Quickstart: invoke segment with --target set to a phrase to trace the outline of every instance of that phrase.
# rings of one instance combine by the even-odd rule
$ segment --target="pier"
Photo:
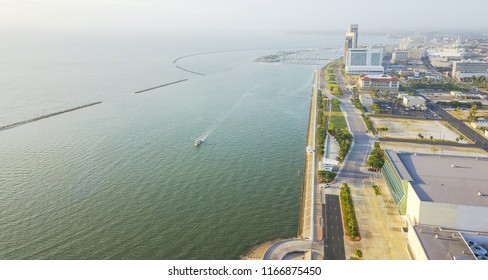
[[[100,102],[95,102],[80,106],[79,106],[65,110],[40,116],[35,118],[23,121],[14,123],[9,125],[2,126],[0,127],[0,131],[1,131],[13,128],[29,123],[37,121],[55,116],[66,113],[96,105],[97,105],[103,102],[99,101]]]
[[[148,91],[154,90],[159,88],[168,86],[179,83],[187,81],[189,79],[183,79],[181,80],[180,80],[165,84],[149,88],[134,92],[137,93],[135,94],[142,93]]]

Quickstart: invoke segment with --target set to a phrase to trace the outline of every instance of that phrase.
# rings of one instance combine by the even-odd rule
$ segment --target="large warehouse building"
[[[401,214],[405,216],[405,228],[408,232],[408,251],[413,259],[481,259],[488,258],[484,251],[488,245],[488,158],[431,155],[423,154],[399,153],[389,150],[385,150],[386,160],[382,172]],[[477,243],[472,237],[465,236],[476,236]]]

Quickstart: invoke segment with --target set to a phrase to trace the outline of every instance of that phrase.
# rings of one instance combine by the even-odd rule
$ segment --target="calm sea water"
[[[283,65],[253,63],[254,59],[278,49],[340,46],[343,36],[309,35],[294,35],[275,33],[220,35],[99,36],[83,34],[11,34],[0,45],[0,126],[95,101],[103,101],[100,105],[61,115],[0,132],[0,259],[235,259],[253,245],[270,239],[296,235],[306,129],[314,66]],[[206,74],[201,76],[178,70],[171,61],[181,56],[205,52],[217,52],[181,59],[177,65]],[[135,91],[171,82],[181,78],[189,81],[139,94]],[[195,137],[207,135],[207,141],[197,149],[193,144]],[[330,57],[341,55],[330,51]]]

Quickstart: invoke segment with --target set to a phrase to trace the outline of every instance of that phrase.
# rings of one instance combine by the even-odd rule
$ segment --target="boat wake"
[[[219,127],[240,107],[244,99],[245,98],[251,94],[253,90],[258,86],[254,85],[253,87],[245,91],[239,98],[231,109],[220,119],[216,121],[205,131],[198,137],[196,138],[202,140],[202,143],[205,142],[208,137]]]

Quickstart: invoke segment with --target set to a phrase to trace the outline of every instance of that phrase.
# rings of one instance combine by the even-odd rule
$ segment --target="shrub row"
[[[351,240],[356,241],[360,239],[357,220],[355,214],[354,207],[351,194],[350,189],[347,183],[343,183],[340,193],[341,206],[342,212],[345,231],[345,235],[349,237]]]

